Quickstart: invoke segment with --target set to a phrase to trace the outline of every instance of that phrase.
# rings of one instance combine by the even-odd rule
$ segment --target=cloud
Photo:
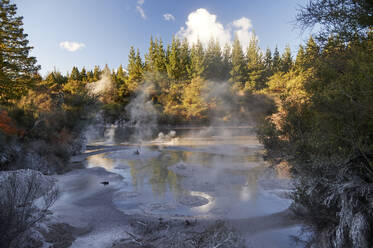
[[[217,39],[222,46],[226,43],[229,43],[231,39],[231,35],[229,30],[225,29],[223,25],[216,20],[217,16],[209,13],[206,9],[201,8],[189,14],[188,18],[186,22],[186,28],[182,26],[178,33],[178,35],[184,38],[187,38],[190,43],[195,43],[199,40],[203,43],[201,44],[207,45],[207,44],[211,38]]]
[[[59,44],[61,48],[70,52],[74,52],[85,47],[86,45],[84,43],[72,42],[68,41],[64,41]]]
[[[136,9],[140,14],[143,19],[146,19],[146,15],[144,9],[142,7],[143,3],[144,5],[144,0],[138,0],[137,2],[138,6],[137,4]]]
[[[244,49],[246,48],[253,34],[252,29],[252,25],[250,19],[243,17],[239,19],[235,20],[224,27],[224,25],[217,21],[217,16],[208,12],[205,8],[200,8],[195,11],[190,13],[185,23],[186,27],[181,27],[177,34],[180,38],[186,38],[191,44],[196,43],[198,39],[199,39],[205,47],[207,45],[211,38],[217,39],[222,47],[226,44],[231,44],[233,39],[236,34],[240,42]]]
[[[170,20],[174,21],[175,19],[175,18],[172,14],[168,13],[164,14],[163,16],[166,21],[172,21]]]
[[[250,20],[248,18],[244,17],[241,18],[233,22],[233,26],[237,29],[235,32],[235,34],[243,47],[244,47],[245,50],[250,41],[253,35],[254,35],[252,31],[249,30],[252,29],[252,25]]]

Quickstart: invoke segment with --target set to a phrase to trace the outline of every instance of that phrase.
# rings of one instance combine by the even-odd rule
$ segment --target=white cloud
[[[237,29],[235,32],[235,34],[243,47],[245,50],[248,45],[251,39],[254,34],[249,30],[253,28],[252,27],[251,21],[247,18],[245,17],[243,17],[233,22],[233,26]]]
[[[172,21],[170,20],[174,21],[175,19],[175,18],[172,14],[168,13],[164,14],[163,16],[166,21]]]
[[[198,39],[206,46],[211,38],[217,39],[222,47],[227,43],[231,44],[235,34],[236,35],[244,49],[246,48],[253,34],[251,30],[252,30],[252,26],[251,22],[248,18],[244,17],[234,21],[225,27],[224,25],[217,21],[217,16],[208,12],[205,8],[200,8],[195,11],[190,13],[186,22],[185,21],[186,27],[181,27],[177,35],[183,38],[187,38],[190,43],[196,43]]]
[[[140,6],[136,6],[137,11],[138,11],[143,19],[146,19],[146,15],[142,7]]]
[[[140,14],[143,19],[146,19],[146,15],[144,9],[142,7],[143,3],[144,5],[144,0],[139,0],[137,1],[138,5],[137,4],[136,9]]]
[[[205,46],[211,38],[217,39],[221,45],[230,42],[231,38],[230,31],[224,28],[222,24],[216,21],[217,16],[209,13],[206,9],[201,8],[189,14],[188,19],[185,24],[187,28],[183,27],[179,30],[178,35],[182,37],[187,38],[190,43],[196,43],[199,39]]]
[[[68,41],[64,41],[59,44],[61,48],[70,52],[74,52],[85,47],[86,45],[84,43],[72,42]]]

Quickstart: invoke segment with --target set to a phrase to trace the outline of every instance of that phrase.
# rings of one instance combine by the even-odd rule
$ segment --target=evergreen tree
[[[89,82],[92,82],[94,77],[94,75],[92,71],[93,70],[91,70],[87,72],[87,78]]]
[[[192,79],[197,77],[201,77],[204,73],[206,68],[205,65],[205,56],[203,46],[199,39],[196,44],[193,44],[191,51],[191,62],[189,68],[188,66],[189,77]]]
[[[177,37],[173,37],[173,39],[171,45],[168,49],[167,63],[166,68],[167,66],[167,71],[168,77],[172,80],[179,80],[181,77],[181,72],[182,68],[180,66],[180,61],[181,45],[180,41]]]
[[[78,68],[74,66],[72,69],[69,79],[70,80],[74,80],[81,81],[81,76]]]
[[[221,48],[219,43],[218,40],[212,38],[209,42],[208,45],[206,52],[206,67],[205,77],[206,79],[215,80],[221,80],[222,76],[221,74],[222,72],[222,59]]]
[[[80,73],[80,77],[82,81],[87,81],[88,79],[87,73],[85,68],[83,67]]]
[[[126,85],[129,91],[133,91],[137,89],[138,85],[143,81],[143,71],[144,69],[139,50],[138,49],[136,54],[135,51],[133,47],[131,47],[130,50],[129,56],[129,60],[127,68],[128,73],[128,77]]]
[[[281,61],[280,54],[278,50],[278,49],[277,45],[273,54],[272,67],[273,74],[274,73],[275,73],[279,71],[280,69],[280,65]]]
[[[221,77],[224,81],[228,80],[230,75],[229,74],[232,68],[231,63],[231,48],[230,44],[226,44],[223,51],[222,58],[222,62]]]
[[[299,70],[303,70],[305,66],[306,63],[305,58],[305,54],[304,47],[301,45],[300,44],[298,51],[295,62],[295,69],[299,71]]]
[[[255,35],[252,35],[247,51],[246,56],[247,64],[248,80],[246,84],[246,88],[249,89],[260,89],[264,88],[265,84],[264,80],[265,72],[265,67],[260,50],[260,49],[258,45],[258,41]]]
[[[292,60],[291,51],[289,45],[287,45],[283,54],[282,55],[280,62],[280,70],[285,73],[287,73],[292,67],[293,62]]]
[[[237,37],[236,37],[233,44],[231,58],[232,68],[230,72],[230,81],[235,84],[240,88],[242,89],[247,78],[247,73],[245,57],[240,43]]]
[[[127,78],[126,72],[124,70],[122,65],[120,65],[117,70],[116,75],[119,80],[125,81]]]
[[[150,44],[148,49],[148,53],[146,54],[145,55],[145,71],[149,72],[153,72],[157,69],[155,68],[156,58],[156,45],[154,42],[152,36],[150,39]]]
[[[93,81],[97,81],[99,80],[101,75],[101,71],[99,66],[95,66],[94,68],[93,75]]]
[[[10,0],[2,0],[0,3],[0,103],[7,103],[12,100],[17,99],[24,95],[31,86],[34,78],[40,68],[40,67],[36,65],[36,58],[29,56],[32,47],[28,45],[27,34],[24,34],[22,26],[23,24],[22,17],[17,17],[16,14],[17,8],[15,4],[10,4]]]
[[[180,61],[179,59],[180,65],[179,64],[180,72],[180,79],[184,80],[188,79],[188,73],[187,68],[191,67],[190,66],[190,54],[189,43],[187,39],[185,38],[182,43],[181,45],[180,52]]]
[[[320,49],[318,45],[316,43],[312,36],[311,36],[307,43],[305,51],[305,56],[306,66],[307,68],[313,66],[320,54]]]
[[[270,49],[268,48],[267,47],[264,59],[264,64],[267,71],[271,71],[272,69],[272,53]]]
[[[156,38],[155,47],[155,67],[158,72],[165,73],[167,72],[166,65],[166,54],[163,45],[162,39],[157,40]]]

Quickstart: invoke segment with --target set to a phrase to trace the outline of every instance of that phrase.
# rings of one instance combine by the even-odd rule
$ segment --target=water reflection
[[[204,145],[182,146],[166,146],[150,145],[142,148],[140,154],[135,153],[137,148],[129,146],[122,150],[94,155],[87,159],[87,167],[101,166],[108,170],[123,176],[126,183],[123,187],[123,193],[121,198],[116,199],[118,204],[128,211],[128,206],[134,209],[157,214],[161,212],[167,215],[195,215],[206,214],[210,216],[217,216],[222,215],[234,218],[272,213],[286,208],[289,204],[288,199],[281,199],[264,191],[257,181],[266,177],[268,167],[262,158],[262,148],[256,147],[233,145],[213,145],[208,146]],[[122,197],[132,193],[135,197]]]

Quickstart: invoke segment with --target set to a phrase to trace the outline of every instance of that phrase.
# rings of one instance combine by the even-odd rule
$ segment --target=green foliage
[[[29,56],[29,54],[32,48],[28,45],[27,34],[24,34],[22,26],[23,24],[22,17],[17,17],[16,14],[17,8],[15,4],[11,4],[9,0],[2,0],[0,3],[0,104],[8,104],[12,101],[18,99],[27,93],[27,90],[30,89],[37,73],[40,67],[36,65],[36,58]]]
[[[247,73],[245,57],[243,53],[241,45],[237,37],[236,37],[233,44],[232,49],[231,59],[232,67],[230,74],[231,76],[230,81],[238,86],[238,89],[242,89],[247,78]]]
[[[315,233],[311,241],[318,245],[324,234],[328,233],[328,240],[342,244],[338,247],[362,247],[359,242],[369,242],[371,236],[369,232],[358,232],[351,236],[346,235],[358,226],[362,230],[367,228],[366,224],[349,224],[352,218],[363,218],[366,223],[373,223],[373,213],[367,209],[368,203],[360,197],[370,197],[364,186],[373,184],[373,111],[371,102],[373,101],[373,59],[371,55],[373,51],[373,37],[369,34],[366,38],[362,38],[358,41],[344,43],[338,38],[331,36],[321,49],[312,38],[308,41],[305,53],[301,47],[298,52],[295,68],[286,73],[276,73],[269,79],[267,92],[277,97],[277,112],[269,117],[259,130],[259,139],[270,149],[281,152],[293,165],[293,173],[298,179],[293,198],[296,204],[301,205],[305,210],[297,212],[313,229]],[[345,199],[354,199],[355,205],[344,205]],[[355,186],[347,191],[341,189],[353,184]]]
[[[206,64],[205,60],[206,60],[204,51],[202,43],[198,40],[196,44],[193,44],[192,48],[191,49],[191,61],[188,72],[191,78],[202,77],[205,73],[206,68]]]

